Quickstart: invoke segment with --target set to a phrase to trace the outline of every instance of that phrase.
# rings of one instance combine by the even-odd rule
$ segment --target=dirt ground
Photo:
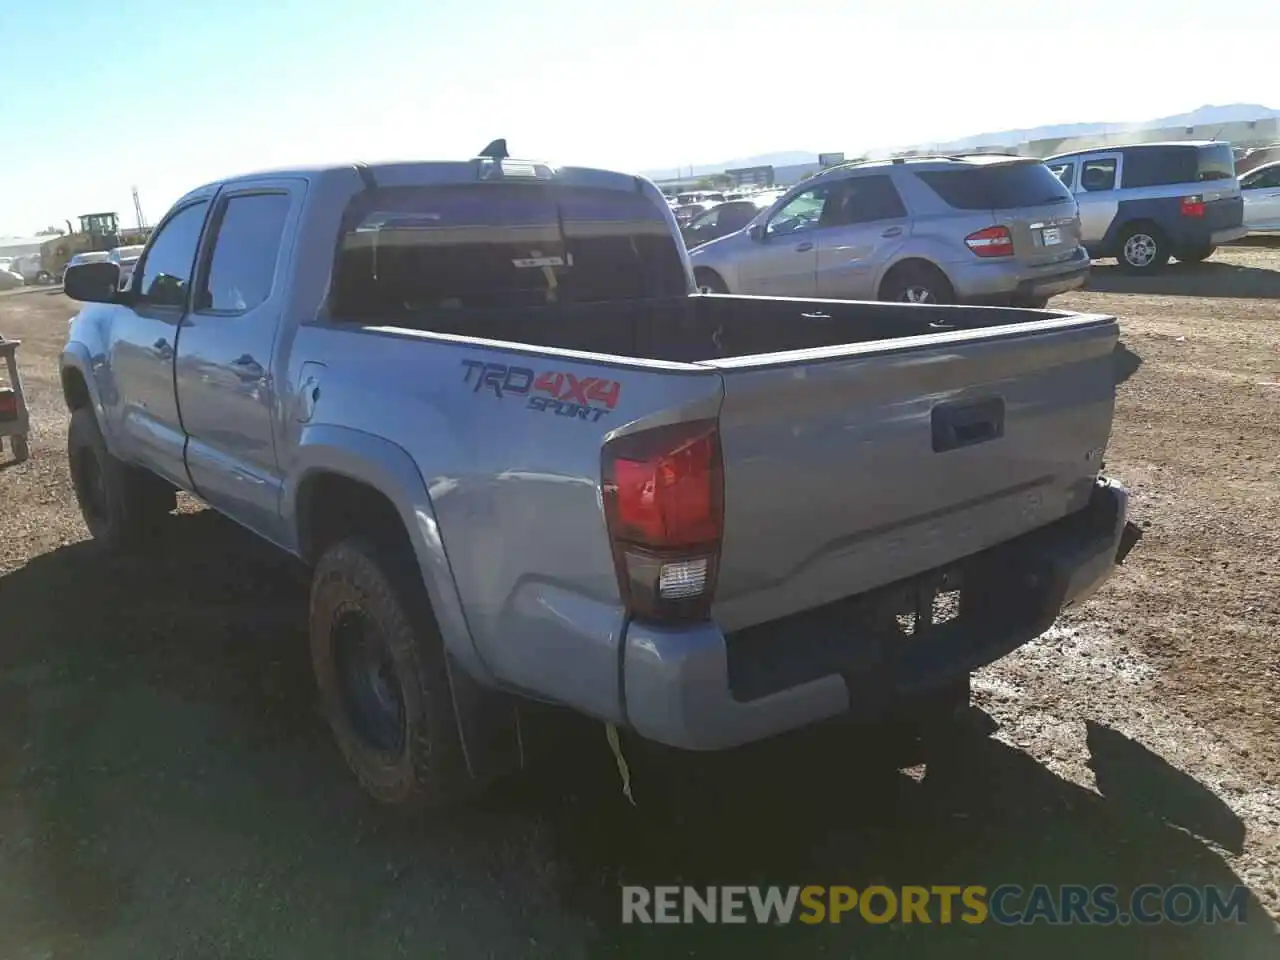
[[[1130,484],[1145,537],[1107,587],[1036,642],[980,673],[974,696],[993,731],[944,769],[898,771],[841,727],[822,727],[727,755],[636,757],[634,809],[622,798],[603,734],[461,811],[431,821],[391,816],[364,800],[349,777],[316,709],[303,629],[305,582],[298,569],[217,516],[186,504],[153,557],[101,558],[86,540],[67,477],[57,359],[74,306],[55,291],[0,294],[0,332],[25,341],[19,353],[36,423],[31,461],[16,467],[0,459],[0,958],[180,958],[744,956],[921,957],[1280,957],[1280,572],[1280,246],[1224,249],[1208,261],[1141,282],[1098,264],[1090,290],[1054,303],[1122,319],[1117,419],[1105,469]],[[1248,885],[1245,925],[1076,927],[935,925],[648,928],[620,925],[618,883],[654,884],[1117,884]]]

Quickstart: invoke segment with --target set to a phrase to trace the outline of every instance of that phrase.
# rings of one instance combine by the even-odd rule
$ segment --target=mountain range
[[[939,152],[960,152],[991,144],[1011,144],[1029,140],[1087,137],[1120,133],[1127,129],[1186,127],[1209,127],[1222,124],[1280,118],[1280,111],[1257,104],[1230,104],[1226,105],[1205,105],[1189,112],[1142,121],[1117,123],[1091,122],[1052,125],[988,132],[944,142],[929,143],[928,147]],[[723,162],[644,171],[645,176],[655,179],[706,175],[728,169],[770,165],[776,167],[814,163],[818,153],[809,151],[787,150],[731,159]],[[885,156],[896,148],[886,146],[863,150],[868,156]],[[1213,136],[1210,130],[1205,138]]]

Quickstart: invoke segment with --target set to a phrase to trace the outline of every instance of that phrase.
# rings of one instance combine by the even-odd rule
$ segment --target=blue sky
[[[351,3],[334,0],[125,0],[60,0],[0,5],[0,91],[4,92],[0,147],[0,234],[27,233],[85,212],[114,208],[132,222],[131,184],[139,186],[145,213],[153,223],[184,190],[212,178],[258,168],[317,160],[468,157],[494,136],[506,136],[515,154],[634,170],[714,161],[775,150],[856,150],[1044,123],[1139,120],[1215,103],[1250,101],[1280,107],[1276,46],[1280,33],[1280,2],[1245,0],[1217,9],[1173,3],[1153,7],[1094,0],[972,3],[961,0],[737,0],[594,0],[388,0]]]

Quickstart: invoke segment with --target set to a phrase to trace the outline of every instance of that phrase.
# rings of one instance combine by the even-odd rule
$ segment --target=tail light
[[[1013,240],[1010,232],[1005,226],[992,226],[968,235],[965,239],[966,246],[977,256],[987,258],[1010,256],[1014,253]]]
[[[613,439],[602,451],[602,481],[604,508],[621,594],[631,615],[669,623],[705,619],[709,614],[717,574],[723,526],[723,468],[717,423],[712,419],[656,428]]]
[[[0,388],[0,420],[9,420],[16,419],[18,415],[17,397],[15,391],[11,388]]]
[[[1201,195],[1194,195],[1181,198],[1180,209],[1180,215],[1187,217],[1199,218],[1205,216],[1205,203]]]

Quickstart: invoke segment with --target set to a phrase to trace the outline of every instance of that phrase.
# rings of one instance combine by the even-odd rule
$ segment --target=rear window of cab
[[[358,195],[347,209],[338,245],[330,308],[335,317],[384,320],[432,310],[499,310],[571,304],[656,299],[687,295],[687,277],[680,247],[670,231],[665,212],[640,192],[601,188],[506,182],[443,186],[378,188]]]

